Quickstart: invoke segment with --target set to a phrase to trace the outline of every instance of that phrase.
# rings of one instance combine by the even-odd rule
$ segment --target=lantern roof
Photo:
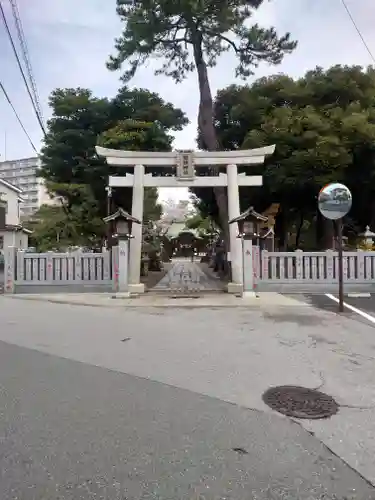
[[[375,233],[371,231],[369,225],[367,225],[364,233],[361,233],[360,236],[362,236],[366,238],[370,238],[375,237]]]
[[[131,222],[138,224],[141,224],[141,221],[130,214],[120,207],[116,212],[108,216],[103,219],[106,223],[120,219],[122,219],[126,221]]]
[[[251,206],[245,211],[238,216],[229,221],[229,224],[235,223],[240,221],[252,219],[258,221],[267,222],[269,218],[259,213],[254,210],[254,207]]]

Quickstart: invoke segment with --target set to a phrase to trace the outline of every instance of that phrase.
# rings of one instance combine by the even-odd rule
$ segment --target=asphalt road
[[[180,500],[198,499],[265,500],[369,500],[375,498],[375,489],[299,425],[279,416],[246,409],[181,389],[46,354],[1,342],[0,347],[0,475],[0,498],[30,500],[133,500],[137,499]]]
[[[344,294],[344,305],[345,303],[344,313],[356,320],[364,322],[369,325],[373,325],[375,328],[375,294],[365,293]],[[334,312],[338,312],[338,294],[332,294],[336,301],[325,294],[299,294],[292,297],[309,303],[318,308]],[[373,322],[359,313],[347,306],[350,306],[373,317]]]

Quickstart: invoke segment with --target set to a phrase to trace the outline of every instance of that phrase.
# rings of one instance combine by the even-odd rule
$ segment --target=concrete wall
[[[4,195],[4,197],[8,203],[7,207],[6,216],[6,225],[20,225],[19,196],[18,194],[9,190],[9,192]]]
[[[57,293],[61,294],[76,293],[114,293],[115,291],[113,284],[93,285],[81,285],[77,284],[63,285],[44,285],[42,286],[37,284],[33,285],[28,285],[16,284],[15,286],[14,293],[21,294],[50,294]],[[0,289],[1,287],[1,271],[0,267]],[[4,282],[4,276],[3,279]]]
[[[3,249],[11,246],[21,249],[28,249],[28,235],[20,231],[0,231],[0,236],[3,240]]]
[[[19,194],[6,186],[2,184],[0,184],[1,199],[6,202],[6,212],[5,221],[7,225],[19,225],[20,223]]]

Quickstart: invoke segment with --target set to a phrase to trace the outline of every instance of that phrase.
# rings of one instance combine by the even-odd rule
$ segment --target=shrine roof
[[[166,236],[170,238],[176,238],[182,233],[188,232],[195,236],[195,237],[200,238],[197,230],[195,229],[187,228],[185,222],[175,222],[171,224],[166,233]]]

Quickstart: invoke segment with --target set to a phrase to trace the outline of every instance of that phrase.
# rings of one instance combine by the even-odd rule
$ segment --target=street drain
[[[328,418],[336,414],[339,409],[339,404],[330,396],[319,391],[298,386],[280,386],[276,387],[272,387],[265,392],[262,397],[264,403],[274,410],[287,416],[303,419],[323,419]]]

